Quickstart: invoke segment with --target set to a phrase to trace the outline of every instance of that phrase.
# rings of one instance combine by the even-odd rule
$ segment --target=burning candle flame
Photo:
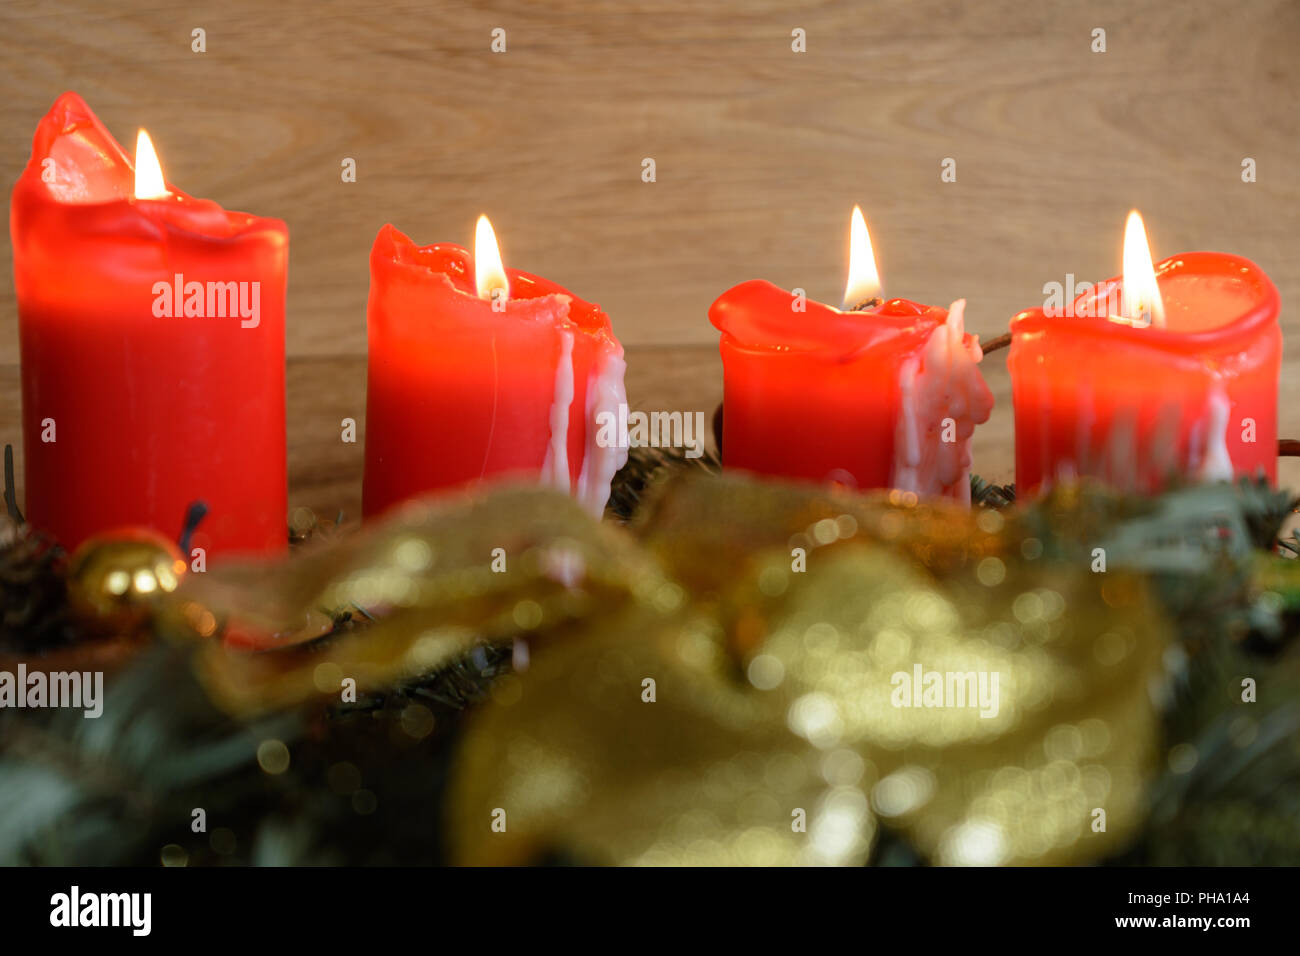
[[[135,158],[135,170],[134,195],[136,199],[163,199],[169,195],[163,176],[158,158],[150,138],[144,129],[140,129],[138,133]]]
[[[476,227],[474,252],[475,274],[477,293],[480,298],[491,300],[497,297],[506,298],[509,294],[509,283],[495,234],[488,218],[484,215],[480,215]]]
[[[1137,210],[1129,212],[1126,224],[1123,251],[1123,269],[1121,295],[1121,310],[1124,317],[1138,324],[1149,324],[1163,329],[1165,322],[1165,313],[1142,218]]]
[[[851,309],[876,296],[881,292],[881,284],[867,227],[860,207],[855,205],[852,214],[850,236],[850,259],[847,284],[843,303],[845,309]]]

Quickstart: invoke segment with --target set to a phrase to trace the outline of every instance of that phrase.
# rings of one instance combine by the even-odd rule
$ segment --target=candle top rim
[[[78,222],[79,231],[92,235],[137,234],[158,239],[164,232],[183,233],[189,238],[216,243],[234,242],[262,235],[287,239],[287,225],[281,220],[228,209],[211,200],[195,198],[167,181],[168,197],[137,200],[134,195],[134,165],[123,147],[78,94],[69,90],[61,94],[37,126],[30,158],[13,190],[14,207],[25,210],[33,202]],[[79,178],[61,188],[44,180],[44,161],[53,158],[64,175],[74,169]]]
[[[1213,327],[1192,330],[1154,326],[1134,326],[1112,320],[1106,315],[1078,314],[1079,308],[1072,308],[1070,315],[1048,315],[1043,307],[1022,311],[1009,320],[1013,338],[1024,334],[1045,333],[1056,336],[1075,335],[1115,338],[1153,347],[1175,348],[1190,351],[1223,344],[1236,338],[1255,334],[1270,323],[1276,326],[1280,305],[1279,292],[1265,272],[1251,260],[1228,253],[1199,251],[1176,254],[1155,264],[1157,280],[1214,279],[1240,283],[1250,304]],[[1122,283],[1122,277],[1110,277],[1074,298],[1072,306],[1095,301],[1100,294]],[[1180,302],[1167,287],[1161,286],[1167,313],[1173,313]]]
[[[475,283],[473,254],[457,243],[435,243],[422,246],[389,222],[379,230],[371,250],[372,277],[378,270],[397,270],[410,279],[452,291],[491,313],[491,302],[479,297]],[[505,305],[505,316],[531,301],[553,297],[567,299],[567,320],[580,331],[616,342],[609,316],[596,304],[583,300],[559,284],[524,271],[506,267],[511,293]]]
[[[736,285],[719,296],[709,308],[709,320],[722,334],[724,340],[745,350],[776,353],[821,354],[838,361],[848,360],[887,343],[922,345],[935,328],[947,321],[948,311],[940,307],[924,305],[900,298],[889,299],[876,308],[859,311],[845,311],[810,299],[805,302],[805,311],[793,311],[793,294],[766,280],[754,279]]]

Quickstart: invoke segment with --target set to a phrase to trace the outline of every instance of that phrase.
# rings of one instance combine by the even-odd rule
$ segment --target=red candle
[[[860,488],[895,488],[921,495],[969,502],[969,441],[976,424],[987,421],[994,401],[976,366],[983,355],[976,337],[963,332],[964,299],[946,310],[901,299],[878,300],[879,285],[864,221],[855,207],[851,239],[851,264],[845,311],[806,300],[763,280],[748,281],[727,291],[710,307],[710,320],[720,331],[724,374],[723,465],[762,474],[841,483]]]
[[[1278,291],[1262,270],[1246,259],[1221,253],[1199,252],[1174,256],[1152,266],[1140,218],[1132,213],[1126,236],[1123,275],[1085,289],[1066,309],[1038,308],[1014,316],[1009,360],[1016,422],[1016,483],[1021,494],[1086,475],[1130,491],[1155,492],[1173,475],[1220,481],[1258,472],[1275,482],[1277,446],[1277,391],[1281,357]]]
[[[368,323],[369,353],[363,513],[378,515],[400,501],[434,490],[472,485],[485,479],[539,482],[571,493],[596,516],[603,511],[614,473],[627,461],[626,441],[601,441],[601,422],[625,403],[623,351],[604,312],[545,279],[503,267],[488,220],[481,218],[474,257],[453,243],[420,247],[389,224],[381,229],[372,248]]]
[[[12,193],[11,220],[22,368],[26,518],[70,549],[95,532],[124,525],[146,525],[172,538],[179,534],[189,504],[200,499],[209,507],[191,542],[209,554],[270,554],[286,549],[287,486],[285,432],[284,315],[288,238],[284,222],[225,210],[164,183],[146,136],[141,135],[140,178],[119,144],[77,95],[65,93],[37,128],[31,159]]]

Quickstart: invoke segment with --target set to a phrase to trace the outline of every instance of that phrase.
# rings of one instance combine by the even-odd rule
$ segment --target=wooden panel
[[[290,2],[73,4],[62,0],[8,0],[0,14],[0,181],[13,182],[26,159],[35,123],[60,90],[75,87],[123,140],[149,127],[171,177],[188,191],[291,223],[290,354],[354,354],[363,350],[368,248],[378,227],[390,219],[421,241],[468,241],[477,212],[492,214],[511,264],[555,279],[606,306],[626,343],[706,343],[714,340],[704,310],[730,284],[759,275],[832,301],[842,292],[848,210],[859,201],[868,213],[889,292],[940,304],[969,297],[972,329],[992,336],[1018,310],[1041,301],[1041,285],[1070,271],[1093,280],[1116,272],[1124,212],[1133,204],[1145,210],[1157,253],[1214,247],[1255,258],[1274,276],[1288,302],[1300,297],[1300,180],[1292,172],[1300,119],[1292,101],[1300,83],[1300,6],[1281,0],[1163,3],[992,0],[793,4],[779,0],[702,4],[681,0],[631,2],[353,3]],[[14,358],[12,287],[7,268],[0,279],[0,362]],[[339,182],[342,157],[358,160],[358,183]],[[1258,183],[1239,181],[1243,156],[1259,161]],[[1091,28],[1107,29],[1108,53],[1090,53]],[[490,30],[507,29],[507,53],[489,52]],[[942,158],[958,160],[958,182],[940,183]],[[193,27],[207,29],[208,53],[189,51]],[[792,28],[808,31],[808,53],[790,52]],[[640,182],[644,157],[657,160],[658,182]]]
[[[192,193],[288,221],[291,229],[289,429],[294,502],[356,512],[361,450],[338,442],[338,419],[363,414],[367,253],[377,227],[390,220],[421,241],[468,241],[478,211],[492,215],[509,263],[552,278],[605,305],[631,354],[630,400],[641,408],[710,406],[722,389],[707,305],[729,285],[758,275],[833,302],[842,291],[848,211],[858,201],[868,213],[888,292],[940,304],[965,295],[971,330],[995,336],[1013,312],[1041,302],[1043,282],[1114,274],[1126,209],[1143,208],[1157,254],[1212,247],[1255,258],[1281,287],[1289,349],[1284,372],[1282,434],[1300,434],[1300,311],[1300,179],[1293,170],[1300,120],[1293,98],[1300,85],[1300,6],[1285,0],[1162,3],[993,0],[793,4],[784,0],[614,2],[396,2],[70,3],[65,0],[7,0],[0,12],[0,182],[13,183],[26,160],[35,123],[61,90],[76,88],[124,141],[142,124],[151,130],[171,178]],[[17,439],[17,335],[11,271],[0,268],[0,438]],[[1011,415],[1001,357],[989,357],[989,378],[1001,403],[976,443],[977,471],[1009,478]],[[341,158],[357,159],[359,182],[340,183]],[[506,28],[508,53],[490,53],[490,30]],[[1108,53],[1089,52],[1092,28],[1107,29]],[[1240,182],[1244,156],[1258,160],[1258,183]],[[208,53],[190,52],[192,28],[206,28]],[[808,53],[790,52],[792,28],[807,30]],[[957,159],[957,183],[940,182],[942,158]],[[658,182],[641,182],[642,158],[657,160]]]

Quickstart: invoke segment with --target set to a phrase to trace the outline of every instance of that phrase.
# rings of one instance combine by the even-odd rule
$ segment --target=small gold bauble
[[[99,624],[117,629],[138,627],[151,615],[161,598],[176,590],[187,568],[177,546],[164,536],[147,528],[127,527],[100,534],[86,540],[75,551],[70,562],[67,581],[70,602],[77,614],[89,623]]]

